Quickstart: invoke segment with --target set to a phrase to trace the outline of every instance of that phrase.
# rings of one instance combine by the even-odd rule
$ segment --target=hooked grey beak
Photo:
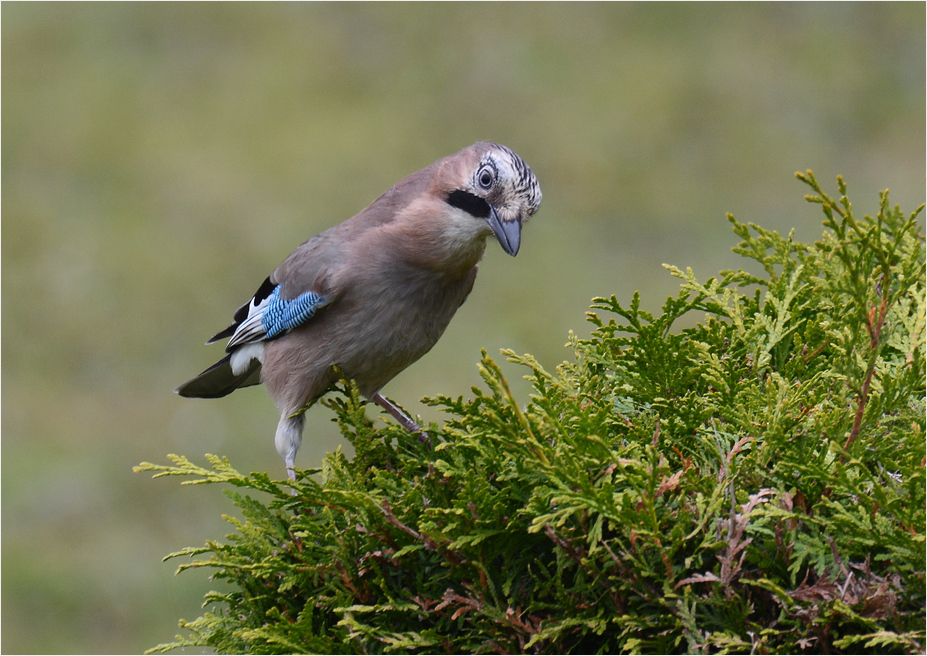
[[[521,224],[521,220],[504,221],[500,219],[495,209],[490,204],[490,213],[487,220],[504,251],[510,255],[515,256],[519,250],[520,244]]]

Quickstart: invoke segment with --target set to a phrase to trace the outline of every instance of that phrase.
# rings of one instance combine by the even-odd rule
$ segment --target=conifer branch
[[[924,548],[927,507],[927,419],[924,238],[913,214],[905,216],[881,194],[877,218],[857,217],[841,178],[836,199],[828,195],[810,171],[797,176],[809,185],[826,218],[822,240],[810,245],[729,216],[740,253],[761,272],[729,271],[703,282],[690,270],[668,267],[681,286],[654,315],[643,310],[639,293],[625,306],[614,295],[593,300],[590,338],[569,340],[575,359],[548,373],[532,356],[503,351],[511,366],[526,367],[534,392],[525,404],[515,398],[498,363],[484,352],[478,369],[485,384],[468,398],[441,396],[424,401],[445,409],[447,422],[428,431],[443,440],[434,450],[401,438],[402,426],[373,427],[355,384],[344,379],[324,401],[357,454],[330,453],[320,471],[300,473],[292,488],[261,473],[241,474],[225,459],[209,455],[207,468],[175,455],[170,465],[141,464],[136,470],[227,486],[238,517],[228,516],[230,536],[170,554],[185,572],[209,569],[225,590],[208,593],[203,617],[179,624],[184,634],[152,651],[204,646],[218,653],[749,653],[924,653]]]

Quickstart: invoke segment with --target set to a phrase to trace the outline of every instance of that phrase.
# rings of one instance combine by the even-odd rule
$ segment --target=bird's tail
[[[254,358],[248,367],[239,375],[234,374],[230,362],[231,356],[227,356],[195,377],[175,388],[174,392],[184,397],[205,398],[218,398],[226,396],[238,388],[260,384],[261,362]]]

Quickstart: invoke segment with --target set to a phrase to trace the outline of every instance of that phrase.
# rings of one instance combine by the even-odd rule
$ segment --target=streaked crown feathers
[[[487,199],[506,198],[516,199],[522,202],[525,210],[524,221],[536,212],[542,202],[542,195],[537,178],[525,161],[511,149],[503,145],[491,142],[479,142],[470,147],[483,150],[479,164],[474,171],[471,182],[472,190]]]

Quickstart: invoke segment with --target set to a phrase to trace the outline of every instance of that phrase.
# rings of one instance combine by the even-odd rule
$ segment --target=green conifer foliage
[[[692,272],[666,267],[682,284],[657,317],[642,310],[636,293],[627,308],[614,297],[594,299],[591,339],[570,338],[575,359],[548,373],[530,356],[503,352],[509,361],[526,367],[535,390],[526,404],[514,398],[498,364],[484,353],[479,367],[486,389],[474,388],[472,398],[431,398],[450,417],[443,426],[431,424],[424,444],[394,424],[375,430],[355,387],[344,380],[337,393],[324,401],[357,451],[352,461],[337,451],[291,487],[264,474],[240,475],[226,460],[209,455],[210,469],[173,455],[173,466],[141,465],[139,470],[193,477],[185,483],[225,483],[240,516],[227,539],[167,556],[193,559],[179,569],[206,568],[232,591],[207,595],[204,616],[181,624],[185,634],[153,651],[196,645],[227,653],[501,652],[510,653],[924,653],[925,622],[925,258],[917,211],[906,216],[883,193],[877,217],[856,217],[839,177],[839,199],[828,197],[810,172],[800,174],[825,214],[823,239],[808,245],[729,217],[740,242],[734,251],[760,264],[762,275],[730,270],[701,283]],[[674,322],[694,311],[703,323],[673,332]]]

